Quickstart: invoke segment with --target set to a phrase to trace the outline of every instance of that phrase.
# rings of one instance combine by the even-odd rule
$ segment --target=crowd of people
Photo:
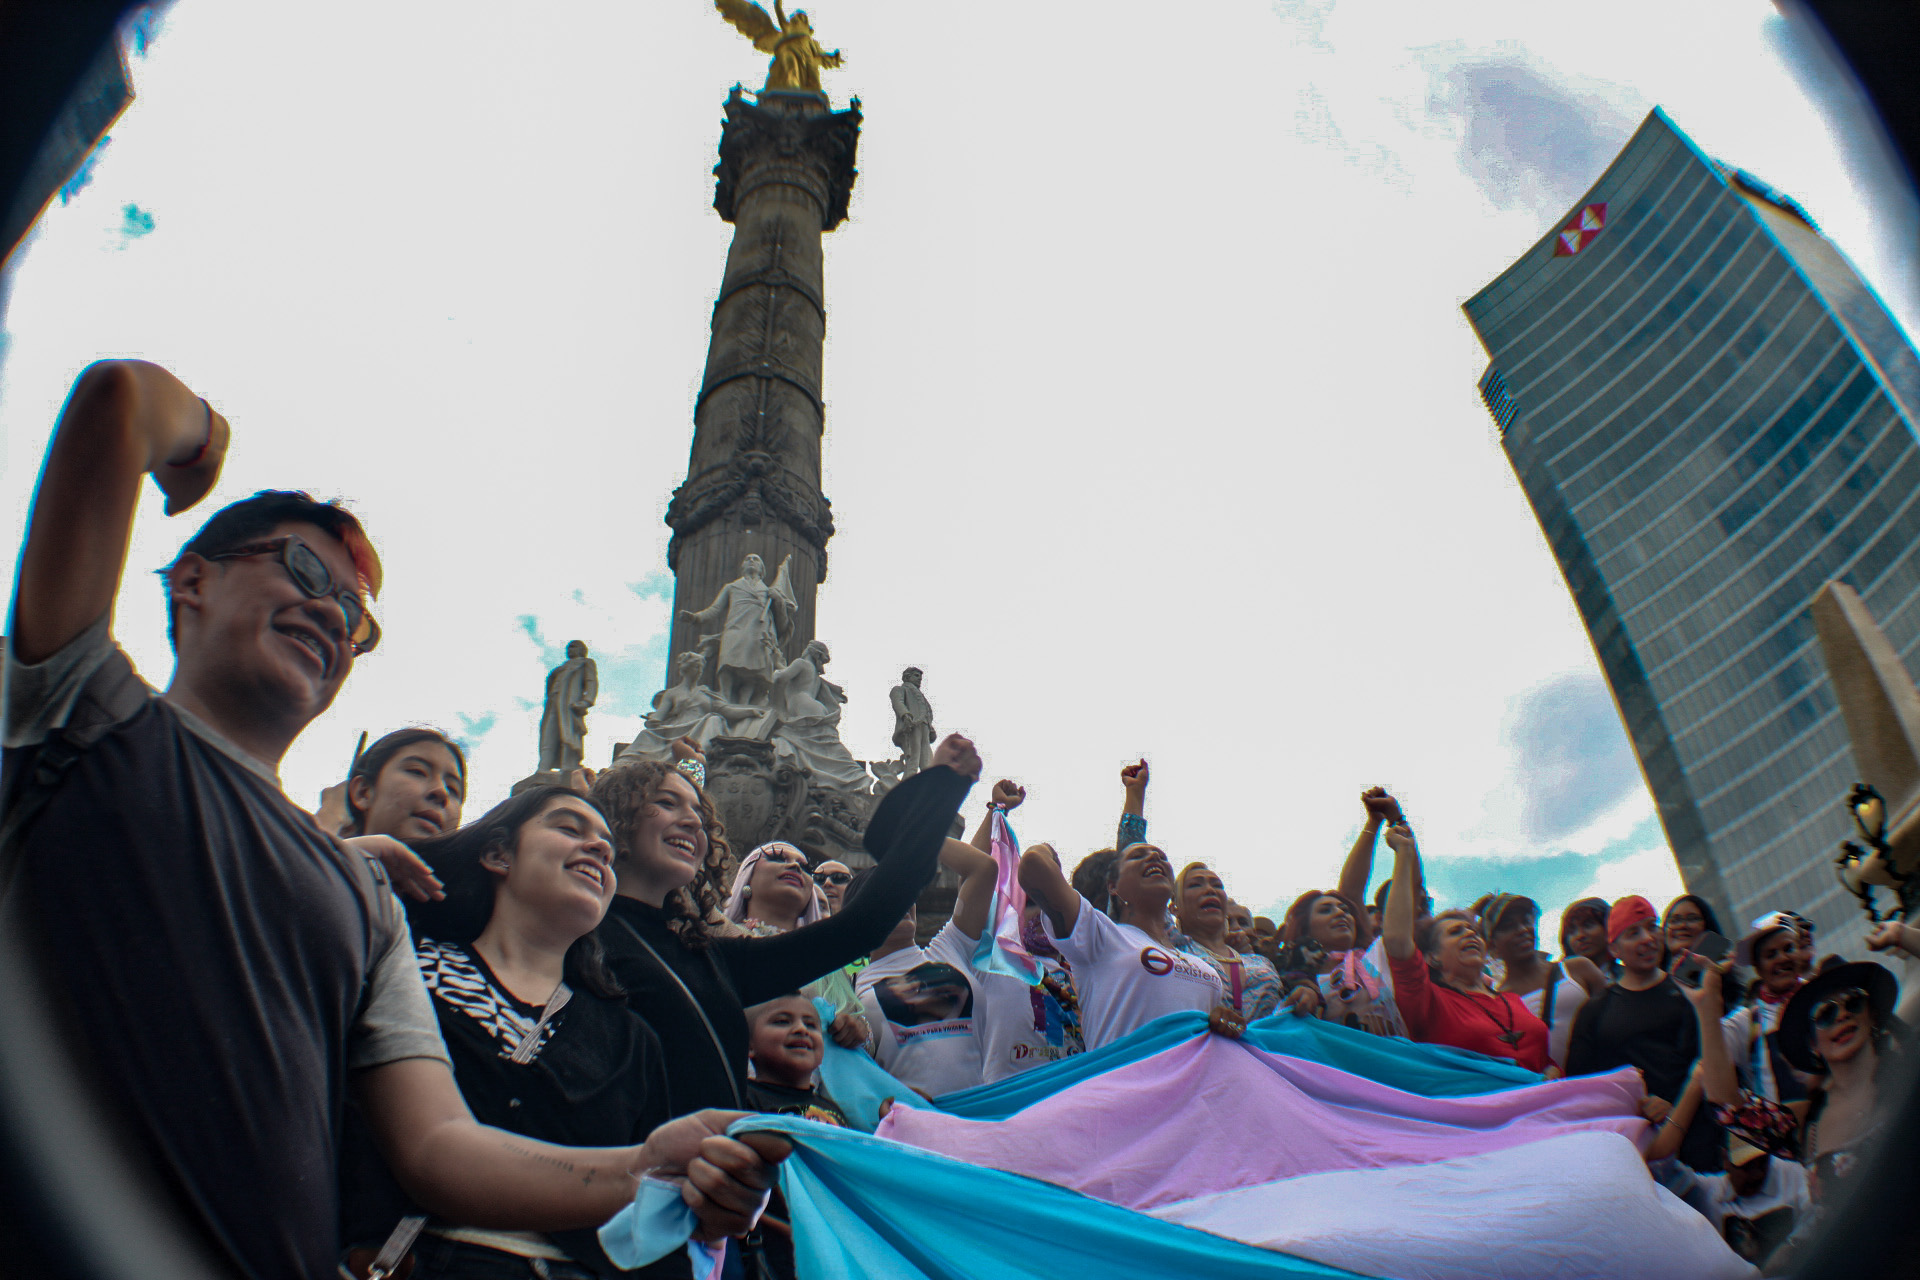
[[[247,1277],[388,1276],[405,1254],[414,1277],[582,1279],[621,1274],[593,1233],[650,1178],[673,1180],[705,1239],[738,1238],[732,1265],[790,1274],[791,1231],[773,1189],[785,1142],[727,1127],[756,1110],[851,1124],[820,1078],[828,1052],[865,1053],[911,1094],[933,1100],[1100,1049],[1169,1014],[1199,1012],[1226,1037],[1266,1017],[1304,1018],[1503,1060],[1546,1078],[1637,1068],[1650,1174],[1705,1215],[1743,1257],[1784,1259],[1852,1175],[1886,1116],[1882,1080],[1904,1051],[1892,969],[1817,955],[1812,924],[1787,909],[1728,930],[1702,898],[1579,900],[1562,910],[1557,954],[1539,946],[1540,903],[1505,892],[1446,907],[1427,896],[1417,836],[1396,799],[1377,786],[1359,794],[1364,824],[1329,886],[1300,895],[1275,922],[1236,903],[1218,870],[1147,838],[1148,762],[1120,770],[1121,808],[1113,846],[1076,857],[1043,843],[995,857],[1024,788],[994,782],[987,816],[966,842],[947,835],[983,767],[973,742],[954,734],[878,804],[864,837],[873,864],[856,869],[781,841],[735,851],[708,795],[700,750],[682,739],[672,763],[627,761],[567,786],[533,786],[466,822],[467,762],[457,741],[428,727],[393,731],[358,755],[334,813],[308,814],[280,790],[277,763],[380,637],[367,601],[380,585],[379,558],[351,513],[298,492],[266,491],[216,512],[163,572],[177,667],[164,693],[145,686],[111,637],[111,617],[142,477],[153,475],[173,512],[192,506],[213,486],[229,433],[222,417],[158,366],[115,361],[83,374],[55,431],[24,550],[4,664],[9,813],[25,815],[0,845],[0,867],[24,895],[78,1055],[159,1193],[196,1227],[201,1246]],[[930,929],[915,906],[941,865],[959,882],[951,917]],[[1009,910],[1031,982],[992,962],[995,921]],[[1920,957],[1920,929],[1888,922],[1867,945]],[[688,1275],[685,1255],[668,1255],[644,1274]],[[1392,864],[1370,896],[1382,843]]]

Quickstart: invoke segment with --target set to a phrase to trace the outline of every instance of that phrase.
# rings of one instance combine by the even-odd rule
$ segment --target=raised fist
[[[935,749],[929,767],[949,767],[964,777],[978,779],[983,764],[974,745],[967,737],[954,732],[941,741]]]
[[[1142,758],[1138,763],[1124,766],[1121,771],[1121,780],[1124,788],[1131,792],[1144,792],[1148,784],[1150,775],[1148,763]]]
[[[1025,789],[1010,780],[1002,779],[993,784],[990,803],[1009,811],[1023,803],[1026,793]]]
[[[1360,798],[1369,815],[1376,817],[1389,824],[1404,823],[1404,816],[1398,801],[1383,787],[1375,786],[1363,791]]]

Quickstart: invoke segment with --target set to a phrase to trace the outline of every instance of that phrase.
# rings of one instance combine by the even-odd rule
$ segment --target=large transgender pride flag
[[[1103,1049],[927,1104],[896,1104],[872,1135],[775,1115],[743,1118],[733,1131],[778,1131],[796,1144],[781,1172],[802,1280],[868,1276],[885,1280],[1076,1280],[1169,1280],[1176,1277],[1380,1277],[1386,1280],[1731,1280],[1756,1274],[1723,1244],[1708,1221],[1653,1182],[1639,1153],[1649,1134],[1637,1111],[1642,1086],[1633,1070],[1552,1082],[1476,1055],[1381,1038],[1285,1013],[1252,1025],[1240,1042],[1207,1033],[1203,1014],[1171,1015]],[[686,1240],[688,1218],[677,1197],[659,1189],[602,1229],[602,1243],[621,1266],[637,1266]]]

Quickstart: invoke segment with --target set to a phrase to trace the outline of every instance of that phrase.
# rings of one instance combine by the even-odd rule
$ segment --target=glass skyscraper
[[[1730,934],[1769,909],[1795,909],[1812,916],[1830,944],[1857,938],[1865,918],[1835,880],[1831,858],[1850,827],[1841,802],[1856,777],[1844,724],[1826,675],[1808,605],[1822,584],[1836,577],[1856,588],[1911,669],[1920,650],[1920,458],[1912,426],[1920,409],[1920,360],[1872,292],[1794,202],[1751,176],[1706,157],[1657,109],[1564,222],[1464,306],[1491,359],[1480,390],[1593,640],[1687,886],[1716,905]]]

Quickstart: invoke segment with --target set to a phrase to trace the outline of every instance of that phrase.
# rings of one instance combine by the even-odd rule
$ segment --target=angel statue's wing
[[[771,53],[780,34],[780,28],[762,7],[751,0],[715,0],[715,8],[730,24],[754,42],[755,47]]]

